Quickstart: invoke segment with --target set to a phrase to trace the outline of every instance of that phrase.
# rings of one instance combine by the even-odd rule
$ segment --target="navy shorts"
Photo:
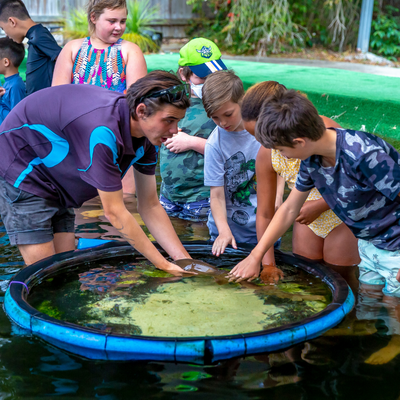
[[[190,221],[194,222],[207,221],[210,210],[210,200],[209,198],[194,202],[189,203],[185,203],[173,202],[166,198],[162,195],[160,195],[160,203],[170,217],[176,217],[181,219]]]
[[[54,237],[54,233],[69,232],[74,232],[74,228],[75,216],[73,208],[64,208],[55,202],[39,197],[14,187],[0,177],[0,214],[10,240],[10,245],[40,244],[52,241]]]

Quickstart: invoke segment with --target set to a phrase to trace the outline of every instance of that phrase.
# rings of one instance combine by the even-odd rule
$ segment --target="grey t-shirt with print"
[[[227,221],[236,241],[242,243],[257,243],[256,226],[256,210],[257,204],[255,162],[260,145],[251,134],[245,130],[237,132],[228,132],[217,126],[208,139],[205,147],[204,180],[205,186],[224,186],[227,214]],[[211,237],[214,241],[218,235],[218,230],[211,212],[207,223]]]

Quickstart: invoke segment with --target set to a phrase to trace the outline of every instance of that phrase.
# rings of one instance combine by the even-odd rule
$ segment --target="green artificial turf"
[[[236,72],[243,81],[246,89],[255,83],[267,80],[275,80],[289,88],[300,90],[305,93],[317,108],[320,114],[330,117],[346,128],[366,131],[380,135],[400,149],[400,78],[395,78],[330,68],[323,68],[309,67],[241,61],[227,60],[225,64]],[[161,69],[176,71],[178,67],[179,54],[156,54],[146,56],[148,70]]]
[[[390,143],[400,150],[400,78],[395,78],[330,68],[321,68],[276,64],[272,64],[244,61],[226,60],[225,64],[236,72],[243,81],[246,89],[256,83],[266,80],[275,80],[290,88],[303,91],[315,105],[320,113],[333,119],[346,128],[366,131],[377,134],[383,137]],[[176,71],[178,67],[179,54],[153,54],[145,56],[149,71],[160,69]],[[26,63],[26,57],[19,69],[21,77],[25,81]]]

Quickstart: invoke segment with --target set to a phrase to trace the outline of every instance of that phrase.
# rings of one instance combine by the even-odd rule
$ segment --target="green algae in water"
[[[135,302],[127,298],[122,299],[108,296],[93,305],[89,313],[94,319],[104,321],[111,324],[129,323],[140,327],[143,335],[150,336],[177,337],[217,336],[252,332],[261,330],[273,320],[275,315],[284,312],[284,308],[269,305],[265,306],[262,298],[254,294],[254,289],[243,288],[239,285],[230,285],[218,286],[211,277],[195,277],[183,279],[179,282],[162,284],[156,289],[142,302]],[[109,310],[118,305],[122,316],[110,316]]]
[[[63,316],[63,313],[59,311],[56,307],[52,306],[50,301],[48,300],[44,300],[37,308],[38,311],[56,319],[57,319],[61,320]]]
[[[98,329],[110,333],[167,337],[186,337],[232,335],[264,330],[301,320],[322,311],[331,300],[331,293],[328,287],[317,278],[291,266],[282,266],[286,278],[277,286],[264,285],[261,281],[239,284],[228,283],[219,277],[200,275],[193,277],[175,277],[163,271],[157,270],[145,260],[134,263],[127,257],[120,257],[113,263],[94,263],[77,267],[74,272],[53,277],[36,288],[29,297],[29,302],[40,311],[58,319]],[[223,268],[235,265],[242,258],[224,256],[218,259],[199,255],[192,256]]]
[[[181,392],[191,392],[196,391],[199,389],[193,386],[187,385],[182,385],[182,384],[175,387],[176,391]]]
[[[204,372],[198,371],[186,371],[188,372],[184,372],[181,376],[181,379],[189,381],[196,381],[204,379],[210,378],[213,376]]]

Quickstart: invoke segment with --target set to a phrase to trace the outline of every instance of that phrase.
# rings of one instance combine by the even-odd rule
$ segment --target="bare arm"
[[[284,178],[277,174],[277,190],[275,204],[275,212],[283,203],[283,199],[285,187],[285,182]],[[272,167],[272,162],[271,165]]]
[[[261,147],[256,158],[257,193],[257,206],[256,223],[257,239],[259,242],[275,214],[275,202],[277,190],[277,173],[273,170],[271,160],[271,150]],[[274,250],[272,246],[265,254],[262,260],[262,265],[275,265]]]
[[[327,129],[328,128],[342,128],[341,125],[336,122],[330,118],[329,118],[325,116],[320,116],[322,119]]]
[[[124,203],[122,190],[115,192],[106,192],[98,190],[105,214],[105,215],[110,222],[131,245],[158,268],[174,274],[182,274],[183,270],[179,267],[167,261],[159,252],[145,234],[131,213],[126,208]],[[177,251],[177,254],[182,254],[182,258],[190,258],[184,249],[180,252]],[[165,225],[165,221],[161,221],[161,225]],[[159,226],[160,231],[163,230],[163,226]]]
[[[174,153],[179,153],[184,152],[189,150],[193,150],[201,154],[204,154],[205,146],[207,139],[202,138],[190,135],[180,130],[179,132],[165,142],[165,145],[167,149]]]
[[[175,260],[183,258],[191,258],[190,256],[183,246],[178,237],[167,214],[161,205],[158,198],[156,188],[156,180],[154,175],[146,175],[134,170],[137,193],[138,211],[140,214],[147,227],[156,240],[169,255]]]
[[[323,198],[316,200],[310,200],[304,203],[303,207],[301,208],[299,216],[296,218],[296,222],[307,225],[311,224],[314,220],[318,218],[322,213],[330,209],[329,207]]]
[[[122,45],[122,53],[126,63],[126,85],[127,89],[135,82],[140,78],[144,77],[147,73],[147,67],[145,59],[142,52],[139,47],[135,44],[131,42],[123,40]]]
[[[218,230],[219,235],[214,242],[212,249],[212,253],[217,256],[223,254],[229,243],[236,249],[237,248],[235,239],[228,224],[227,219],[226,204],[225,195],[225,191],[223,186],[215,186],[210,188],[210,204],[212,215]]]
[[[274,217],[257,245],[252,251],[248,257],[234,267],[230,273],[232,281],[251,280],[258,276],[260,269],[260,264],[264,255],[277,239],[283,235],[295,220],[300,211],[301,207],[305,201],[310,191],[305,192],[301,192],[294,188],[291,192],[288,198],[277,211]]]
[[[271,157],[271,150],[263,147],[261,147],[258,153],[256,161],[257,189],[257,208],[256,221],[257,239],[260,240],[268,227],[275,213],[278,191],[278,177],[280,185],[279,190],[281,196],[283,196],[284,181],[275,171],[272,166]],[[261,278],[264,282],[272,284],[276,283],[284,276],[282,271],[276,267],[273,245],[265,254],[262,260],[262,267]],[[281,198],[279,205],[283,202]]]
[[[72,81],[72,72],[75,59],[79,49],[84,39],[77,39],[79,40],[74,40],[67,43],[62,50],[59,55],[56,62],[52,82],[52,86],[56,86],[64,84],[70,84]]]

